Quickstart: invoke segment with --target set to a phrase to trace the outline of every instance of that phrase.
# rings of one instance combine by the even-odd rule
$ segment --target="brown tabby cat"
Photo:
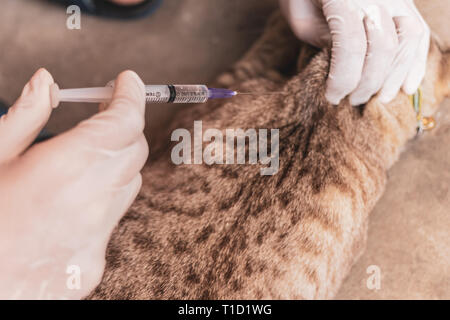
[[[282,94],[253,97],[237,97],[230,101],[215,101],[186,110],[177,118],[184,119],[173,128],[191,128],[194,120],[203,120],[203,128],[257,128],[280,129],[280,171],[274,176],[261,176],[260,165],[173,165],[168,154],[160,155],[143,171],[144,185],[140,196],[114,232],[107,252],[105,273],[102,282],[88,298],[97,299],[321,299],[333,297],[352,266],[364,250],[369,214],[384,190],[387,171],[398,158],[406,142],[415,136],[417,125],[416,114],[407,95],[401,92],[391,104],[383,105],[375,97],[365,106],[352,107],[346,99],[338,106],[329,105],[324,96],[329,60],[328,50],[317,53],[298,42],[278,13],[271,20],[263,36],[233,70],[219,79],[219,84],[243,91],[276,91]],[[433,114],[444,97],[449,94],[450,68],[450,53],[442,53],[434,41],[430,50],[427,74],[422,86],[424,101],[424,116]]]

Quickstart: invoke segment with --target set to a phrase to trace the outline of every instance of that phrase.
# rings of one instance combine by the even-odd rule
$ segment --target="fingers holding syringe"
[[[55,155],[57,163],[72,163],[71,170],[67,170],[67,175],[76,175],[93,167],[97,168],[95,176],[96,181],[102,181],[102,186],[106,187],[119,188],[126,184],[137,175],[145,163],[148,156],[148,145],[143,133],[145,122],[144,117],[145,99],[144,86],[138,76],[132,72],[124,72],[117,78],[112,102],[107,106],[106,110],[99,113],[67,132],[49,141],[58,145],[59,152]],[[77,158],[77,161],[70,161]]]
[[[149,153],[149,147],[145,137],[142,133],[137,141],[131,145],[111,155],[105,162],[105,166],[109,168],[108,172],[105,171],[104,177],[102,178],[105,183],[115,188],[122,188],[130,183],[143,168],[147,160]]]
[[[101,107],[102,111],[81,124],[75,129],[89,136],[89,144],[94,147],[110,150],[119,150],[132,144],[138,140],[142,134],[145,126],[145,87],[141,79],[133,71],[125,71],[118,76],[115,82],[113,97],[109,105]]]
[[[7,115],[0,118],[0,144],[2,147],[0,151],[0,162],[8,160],[17,156],[27,149],[45,125],[49,119],[52,109],[50,98],[50,87],[54,82],[52,77],[49,72],[44,69],[39,69],[25,86],[20,97],[16,102],[9,110]]]

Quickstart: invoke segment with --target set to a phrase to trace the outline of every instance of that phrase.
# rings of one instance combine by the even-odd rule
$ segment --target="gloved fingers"
[[[135,142],[143,132],[145,124],[145,88],[143,83],[136,73],[129,71],[124,71],[116,78],[112,101],[106,108],[106,110],[79,124],[70,134],[78,139],[85,140],[86,145],[95,149],[119,150]]]
[[[399,42],[394,22],[388,11],[384,7],[378,6],[373,6],[366,13],[364,23],[366,31],[368,47],[365,62],[361,79],[357,89],[350,95],[350,103],[353,105],[359,105],[365,103],[375,94],[381,89],[396,55],[399,46]]]
[[[321,6],[311,1],[285,0],[280,0],[281,9],[291,26],[292,30],[299,39],[312,45],[318,47],[326,47],[331,42],[330,31],[327,23],[321,9]]]
[[[83,220],[83,230],[87,234],[91,234],[89,243],[85,244],[89,247],[89,251],[94,252],[93,256],[100,257],[104,257],[111,234],[120,220],[130,207],[139,193],[142,185],[142,175],[139,173],[125,185],[120,188],[117,188],[109,197],[105,207],[93,213],[91,212],[89,217]],[[94,240],[92,233],[96,234]],[[80,259],[88,261],[90,259]]]
[[[78,217],[73,217],[75,223],[83,221],[85,232],[95,232],[101,236],[102,225],[106,216],[120,208],[121,212],[116,215],[123,214],[126,208],[122,210],[124,196],[127,208],[137,192],[136,187],[131,192],[129,187],[140,173],[148,157],[148,146],[145,138],[142,134],[137,142],[130,146],[119,151],[108,151],[105,156],[100,149],[93,153],[94,158],[84,157],[79,158],[76,153],[71,153],[70,148],[64,148],[65,141],[60,136],[36,146],[26,156],[21,158],[11,170],[15,168],[29,168],[21,181],[30,187],[28,191],[31,198],[36,189],[44,190],[50,185],[58,191],[49,198],[49,202],[65,205],[72,209],[77,208],[84,209]],[[31,181],[39,181],[45,179],[45,188],[36,184]],[[37,203],[44,202],[40,199],[34,199]],[[119,195],[123,200],[118,199]]]
[[[149,153],[149,147],[144,135],[142,134],[136,142],[128,147],[120,151],[120,153],[109,161],[111,161],[111,170],[104,179],[108,183],[115,188],[120,188],[130,183],[130,182],[143,168],[147,160]]]
[[[426,31],[427,35],[422,38],[420,42],[419,47],[416,58],[414,59],[413,64],[411,68],[408,73],[406,80],[403,86],[403,90],[408,94],[411,95],[416,92],[425,76],[429,51],[430,43],[430,30]]]
[[[110,190],[107,192],[114,192],[126,185],[142,170],[147,160],[149,152],[149,147],[144,135],[142,133],[133,144],[120,150],[114,151],[103,149],[90,150],[83,153],[72,152],[69,147],[64,149],[64,140],[59,141],[57,145],[50,146],[51,150],[45,154],[49,155],[56,149],[53,156],[48,156],[47,162],[56,163],[52,166],[62,171],[59,176],[65,180],[71,181],[75,179],[79,180],[81,183],[77,193],[82,193],[90,189],[94,192],[104,192],[101,190]],[[40,146],[42,152],[47,142]],[[64,137],[59,136],[54,139],[60,139]],[[76,156],[76,163],[72,160]],[[99,196],[97,193],[92,196]],[[62,168],[58,168],[61,164]]]
[[[392,65],[390,73],[385,82],[379,96],[379,100],[383,103],[388,103],[394,99],[397,95],[406,79],[407,76],[412,67],[422,36],[422,26],[417,24],[417,21],[415,17],[407,16],[393,18],[396,25],[399,41],[399,49]]]
[[[421,23],[422,28],[418,30],[419,35],[422,35],[416,55],[411,69],[408,73],[406,80],[403,86],[403,89],[406,93],[411,95],[415,93],[420,85],[424,77],[426,72],[427,62],[429,51],[431,34],[430,29],[418,11],[414,4],[411,4],[411,9]]]
[[[55,179],[54,184],[58,184],[61,181],[78,181],[75,193],[85,194],[83,192],[90,190],[94,192],[93,197],[99,196],[96,192],[100,190],[109,190],[117,188],[127,184],[142,168],[145,164],[149,153],[149,148],[145,136],[141,133],[132,144],[120,150],[111,150],[103,148],[92,148],[86,140],[72,132],[66,132],[46,142],[33,146],[27,154],[27,157],[22,157],[21,165],[32,167],[37,174],[46,170],[51,167],[54,172],[58,172],[58,175],[46,177],[48,184],[52,183],[51,179]],[[40,161],[36,163],[36,159],[40,159]]]
[[[133,203],[140,191],[142,184],[142,174],[138,174],[126,185],[125,185],[116,191],[111,201],[109,206],[110,210],[107,211],[105,216],[103,217],[103,221],[102,225],[105,226],[105,230],[109,236],[113,230],[120,220],[130,207]],[[104,249],[106,251],[106,245]]]
[[[323,0],[323,11],[329,25],[331,31],[332,41],[332,53],[330,70],[327,82],[326,97],[329,102],[336,105],[346,96],[356,89],[360,81],[364,64],[367,48],[367,40],[363,21],[364,15],[359,7],[355,6],[349,1],[345,1]]]
[[[105,248],[100,248],[100,250],[106,250],[106,248],[110,235],[114,228],[133,203],[141,188],[142,184],[142,175],[138,172],[130,181],[119,188],[116,188],[108,197],[108,201],[104,203],[105,205],[102,209],[98,211],[98,214],[90,214],[94,217],[87,217],[86,229],[91,225],[98,236],[97,243],[101,245],[103,239],[107,240],[103,243]]]
[[[97,111],[102,112],[106,110],[107,110],[108,106],[108,104],[106,103],[100,103],[99,106],[99,110]]]
[[[0,150],[0,163],[10,160],[16,157],[26,150],[36,138],[47,122],[50,116],[52,109],[50,98],[50,87],[54,82],[52,77],[49,72],[44,69],[39,69],[25,86],[20,97],[16,102],[9,110],[7,115],[0,118],[0,144],[2,147]]]

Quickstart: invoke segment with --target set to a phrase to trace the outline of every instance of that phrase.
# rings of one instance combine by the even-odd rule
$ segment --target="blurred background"
[[[2,0],[0,12],[0,98],[10,103],[18,97],[23,86],[37,68],[42,66],[48,69],[61,88],[103,86],[125,69],[135,70],[147,84],[184,83],[208,83],[240,57],[260,34],[269,15],[278,6],[275,0],[164,0],[162,6],[151,16],[142,20],[122,21],[102,19],[82,14],[80,30],[67,30],[66,25],[67,16],[65,7],[51,4],[44,0]],[[98,110],[95,105],[65,104],[63,108],[55,110],[48,127],[52,132],[62,132]],[[152,138],[158,139],[159,127],[166,125],[176,106],[170,105],[149,106],[147,119]]]
[[[66,25],[67,15],[64,8],[41,0],[1,0],[0,7],[0,98],[10,104],[18,97],[25,83],[40,66],[50,71],[61,88],[103,86],[123,70],[131,69],[137,72],[147,84],[174,83],[211,83],[216,76],[229,67],[249,48],[262,32],[266,19],[277,6],[277,0],[164,0],[162,7],[147,19],[133,21],[104,20],[82,14],[80,30],[67,30]],[[438,115],[438,127],[418,140],[413,141],[398,163],[389,173],[389,183],[385,194],[371,216],[368,249],[354,268],[338,295],[338,299],[450,299],[450,145],[450,104],[447,100]],[[417,5],[434,32],[446,43],[450,43],[449,19],[450,15],[450,2],[446,0],[415,0]],[[47,127],[51,132],[58,133],[68,129],[97,111],[96,105],[65,104],[54,111]],[[147,132],[153,141],[161,139],[160,134],[174,116],[177,106],[155,105],[147,109]],[[382,276],[381,289],[377,291],[369,290],[365,284],[369,276],[365,271],[372,265],[380,266]]]

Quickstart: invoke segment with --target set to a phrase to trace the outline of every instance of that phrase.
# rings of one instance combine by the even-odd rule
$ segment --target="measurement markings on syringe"
[[[146,101],[148,102],[159,103],[163,102],[168,103],[199,103],[206,102],[209,97],[209,92],[207,86],[197,85],[168,85],[164,86],[148,86],[146,92]]]

